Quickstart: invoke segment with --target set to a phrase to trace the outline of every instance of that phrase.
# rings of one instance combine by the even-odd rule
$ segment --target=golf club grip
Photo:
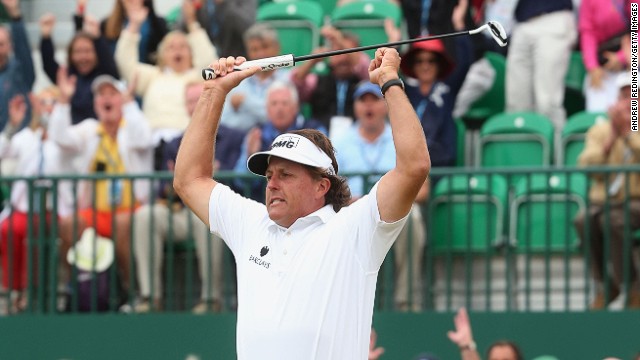
[[[265,71],[274,70],[280,68],[292,67],[295,63],[293,54],[286,54],[288,55],[283,55],[255,60],[247,61],[238,66],[233,67],[237,71],[242,70],[257,66],[261,67],[261,71]],[[202,70],[202,76],[204,80],[210,80],[215,79],[216,75],[212,68],[206,68]]]

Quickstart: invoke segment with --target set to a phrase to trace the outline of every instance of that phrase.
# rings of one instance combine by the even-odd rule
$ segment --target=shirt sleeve
[[[400,233],[406,222],[409,215],[395,222],[391,223],[384,222],[380,217],[377,201],[377,193],[378,183],[376,183],[369,193],[343,210],[354,213],[347,216],[356,216],[360,218],[352,223],[358,223],[360,227],[356,232],[356,241],[355,245],[356,255],[360,261],[363,267],[365,272],[377,272],[382,264],[386,255]]]
[[[235,257],[249,237],[249,233],[255,234],[258,228],[266,232],[266,228],[268,223],[268,214],[264,205],[255,201],[246,198],[232,191],[228,186],[218,183],[213,189],[210,195],[209,206],[209,216],[210,231],[223,239],[234,254]]]

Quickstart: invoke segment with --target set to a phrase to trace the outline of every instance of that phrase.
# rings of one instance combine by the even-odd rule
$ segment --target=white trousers
[[[133,238],[137,277],[142,297],[149,297],[151,293],[151,285],[153,281],[153,299],[160,299],[162,294],[161,279],[161,271],[163,260],[163,243],[172,237],[175,242],[184,241],[192,237],[195,241],[200,277],[202,283],[201,296],[202,300],[221,300],[222,275],[222,266],[223,240],[209,232],[205,224],[199,219],[186,207],[177,211],[172,211],[164,204],[157,203],[153,205],[145,205],[138,209],[134,216],[134,234]]]
[[[414,203],[410,212],[409,219],[402,230],[394,244],[395,278],[394,300],[397,309],[403,311],[421,311],[422,307],[423,279],[423,272],[422,268],[425,243],[425,228],[423,218],[421,212],[420,205]]]
[[[553,123],[557,134],[561,132],[566,119],[565,111],[563,106],[564,96],[565,80],[572,47],[577,38],[577,28],[574,16],[571,11],[558,11],[536,17],[515,26],[510,41],[506,69],[506,110],[510,112],[519,111],[533,111],[549,117]]]

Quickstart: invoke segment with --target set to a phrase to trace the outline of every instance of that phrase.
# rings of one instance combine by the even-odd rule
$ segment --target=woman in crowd
[[[95,118],[95,113],[93,107],[93,94],[91,90],[91,84],[96,77],[107,74],[117,78],[118,74],[115,62],[104,41],[100,36],[99,26],[95,18],[87,17],[84,20],[83,30],[77,32],[69,43],[67,53],[67,72],[75,78],[76,84],[76,90],[71,99],[72,123],[76,124],[87,118]],[[59,65],[55,58],[55,50],[51,35],[56,21],[54,14],[45,14],[39,20],[41,36],[40,50],[44,72],[53,83],[57,83],[57,77]]]
[[[186,0],[183,5],[183,14],[187,20],[188,34],[178,31],[173,31],[166,35],[159,45],[157,66],[146,64],[139,61],[140,32],[147,15],[147,9],[143,7],[128,7],[128,24],[117,43],[115,57],[118,68],[124,79],[130,82],[135,81],[135,93],[143,98],[143,111],[154,133],[154,142],[158,145],[163,138],[166,142],[181,134],[185,129],[189,121],[185,100],[185,91],[187,84],[195,80],[201,79],[201,69],[205,67],[213,60],[217,58],[215,50],[206,33],[200,26],[196,20],[194,7],[190,0]]]

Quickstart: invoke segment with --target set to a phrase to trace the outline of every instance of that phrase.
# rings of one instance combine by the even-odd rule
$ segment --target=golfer
[[[316,130],[301,130],[281,135],[274,140],[270,150],[253,154],[246,163],[250,171],[267,179],[265,205],[245,198],[212,179],[214,141],[226,95],[243,80],[259,71],[258,67],[237,71],[232,68],[245,62],[244,58],[223,58],[210,65],[217,77],[204,83],[205,88],[184,136],[176,161],[174,186],[181,199],[209,226],[212,232],[224,239],[236,258],[238,283],[237,359],[309,360],[314,359],[341,360],[367,359],[377,275],[385,256],[405,223],[413,202],[430,169],[430,161],[425,138],[418,119],[404,92],[398,73],[401,58],[394,48],[379,48],[369,66],[370,81],[380,86],[387,102],[396,152],[396,166],[381,178],[366,195],[348,206],[350,195],[345,179],[338,176],[338,167],[330,140]]]

